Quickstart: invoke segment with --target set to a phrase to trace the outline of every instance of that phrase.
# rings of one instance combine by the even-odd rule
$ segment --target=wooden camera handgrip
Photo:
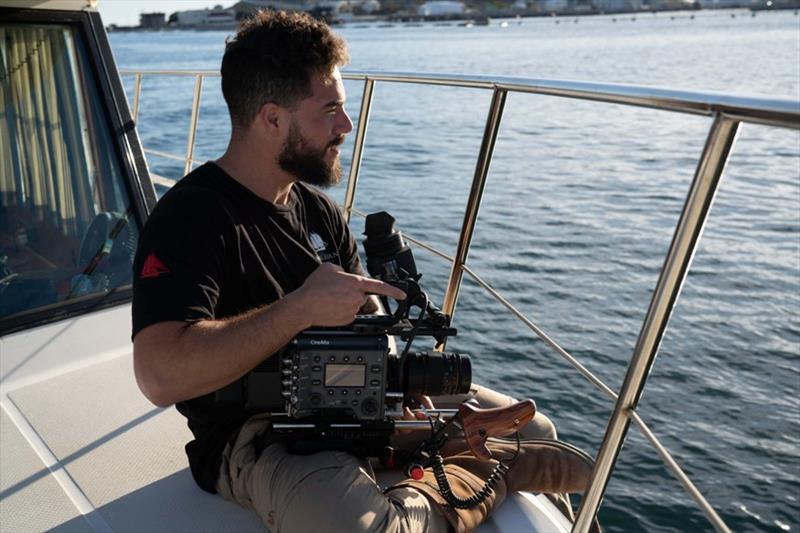
[[[534,401],[529,399],[509,406],[486,409],[477,408],[468,403],[462,403],[459,408],[459,413],[466,441],[469,448],[476,457],[487,462],[492,456],[486,445],[487,438],[506,436],[514,433],[531,421],[535,414],[536,408]]]

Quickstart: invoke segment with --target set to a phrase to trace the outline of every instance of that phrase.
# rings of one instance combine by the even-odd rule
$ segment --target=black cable
[[[450,505],[458,509],[468,509],[476,507],[485,501],[493,492],[494,488],[509,471],[518,457],[521,444],[519,432],[515,433],[517,447],[513,456],[508,459],[499,459],[497,464],[488,478],[484,483],[483,487],[477,491],[474,495],[466,498],[461,498],[455,495],[450,484],[445,471],[442,457],[438,450],[431,458],[433,472],[441,494]]]
[[[485,481],[484,486],[473,495],[467,498],[461,498],[454,494],[444,468],[443,460],[441,454],[438,453],[432,457],[432,469],[441,494],[450,505],[458,509],[471,509],[483,503],[494,491],[494,487],[500,482],[501,478],[507,474],[511,467],[500,460],[493,470],[489,478]]]

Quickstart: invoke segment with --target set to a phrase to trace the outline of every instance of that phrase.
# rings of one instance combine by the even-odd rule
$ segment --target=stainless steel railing
[[[587,531],[596,515],[631,422],[637,426],[717,531],[731,531],[635,410],[695,252],[737,134],[742,122],[800,129],[800,102],[781,99],[752,98],[635,86],[531,79],[350,71],[343,74],[344,79],[364,81],[364,86],[351,166],[343,208],[348,219],[352,213],[362,215],[354,206],[361,161],[365,143],[375,82],[407,83],[488,89],[493,93],[455,256],[450,256],[409,236],[410,240],[453,264],[443,304],[444,313],[454,314],[463,275],[467,274],[599,390],[615,402],[597,458],[589,487],[583,497],[573,528],[577,532]],[[644,107],[713,117],[713,122],[687,197],[620,391],[616,393],[466,265],[467,259],[508,91],[528,93]],[[142,75],[194,76],[196,80],[186,153],[184,157],[148,150],[144,152],[184,161],[186,173],[191,169],[203,78],[220,75],[213,71],[191,71],[159,70],[144,71],[122,70],[120,74],[135,76],[132,117],[137,118]]]

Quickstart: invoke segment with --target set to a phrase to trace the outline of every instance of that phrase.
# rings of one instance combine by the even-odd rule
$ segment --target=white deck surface
[[[191,437],[183,417],[174,409],[155,408],[140,393],[133,378],[130,341],[130,307],[123,306],[0,339],[0,530],[4,533],[35,531],[177,531],[265,531],[255,514],[200,490],[192,481],[183,447]],[[516,494],[501,507],[492,520],[478,530],[484,533],[493,532],[568,531],[569,524],[546,499],[528,494]]]

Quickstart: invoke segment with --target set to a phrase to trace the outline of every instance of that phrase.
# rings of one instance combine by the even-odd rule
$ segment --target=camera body
[[[412,352],[401,355],[390,353],[389,334],[397,334],[401,339],[416,326],[410,321],[393,322],[392,316],[364,315],[345,328],[306,330],[296,337],[279,353],[261,363],[241,380],[217,393],[217,400],[243,401],[245,410],[256,413],[269,412],[296,420],[313,418],[340,422],[353,421],[357,422],[378,421],[401,415],[403,402],[422,394],[432,395],[453,394],[467,391],[471,384],[471,361],[466,354],[431,352]],[[445,328],[448,334],[454,333],[453,328]]]
[[[386,412],[386,396],[388,389],[389,344],[387,335],[356,335],[352,331],[338,330],[307,330],[294,339],[282,352],[262,363],[246,376],[244,393],[245,407],[248,411],[261,412],[286,413],[289,418],[300,419],[311,417],[360,420],[382,420]]]
[[[419,278],[411,251],[400,234],[393,229],[394,220],[387,212],[367,216],[365,247],[370,275],[405,290],[407,297],[388,315],[359,315],[352,324],[338,328],[317,328],[304,331],[279,352],[266,359],[241,379],[215,393],[215,402],[242,405],[248,413],[271,413],[274,430],[289,436],[290,448],[303,454],[326,449],[339,449],[362,455],[373,455],[389,442],[395,419],[403,415],[403,405],[411,405],[419,395],[450,395],[468,392],[471,385],[471,360],[466,354],[437,352],[410,352],[410,345],[419,336],[433,337],[440,346],[457,331],[449,325],[450,319],[433,305],[418,284]],[[406,343],[400,354],[390,353],[390,335]],[[384,309],[391,311],[390,303],[383,296]],[[411,310],[419,307],[419,314],[412,319]]]

